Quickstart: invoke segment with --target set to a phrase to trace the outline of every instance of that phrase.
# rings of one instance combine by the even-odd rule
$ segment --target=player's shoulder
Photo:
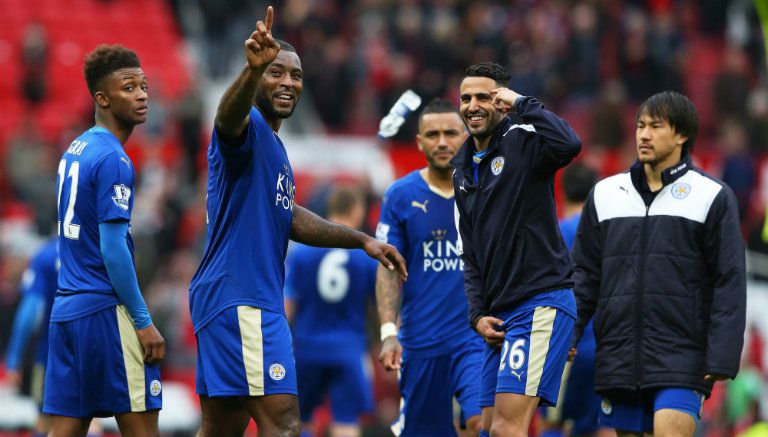
[[[115,155],[117,160],[121,158],[130,163],[129,157],[125,152],[119,140],[110,132],[103,128],[95,127],[89,129],[84,132],[71,143],[66,153],[77,156],[78,160],[98,162],[111,155]]]
[[[731,191],[727,184],[718,178],[706,172],[702,169],[698,167],[692,167],[680,180],[696,185],[700,188],[716,194],[723,190],[727,192]]]
[[[254,105],[251,109],[249,113],[249,122],[251,126],[255,128],[257,133],[262,134],[267,132],[271,132],[272,130],[267,123],[266,120],[260,110]]]
[[[394,181],[388,188],[385,193],[385,197],[389,197],[398,198],[412,194],[414,190],[416,190],[423,184],[423,180],[418,170],[415,170],[400,178]]]
[[[617,190],[624,193],[628,193],[632,190],[634,190],[630,172],[626,171],[605,178],[596,183],[593,189],[593,197],[596,199],[600,199],[612,194],[616,194]]]

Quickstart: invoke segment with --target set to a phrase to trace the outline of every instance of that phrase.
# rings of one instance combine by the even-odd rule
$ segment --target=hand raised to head
[[[496,88],[490,91],[492,98],[493,98],[492,103],[497,109],[503,113],[507,113],[515,109],[514,106],[515,100],[521,95],[509,89],[504,87],[499,87],[501,88]]]
[[[266,13],[265,21],[258,20],[256,24],[256,29],[245,42],[246,56],[249,67],[255,69],[262,69],[269,65],[277,56],[280,50],[280,46],[273,37],[271,32],[274,19],[274,11],[272,6],[268,6]]]

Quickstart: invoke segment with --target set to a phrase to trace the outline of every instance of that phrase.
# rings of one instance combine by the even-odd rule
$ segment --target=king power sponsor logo
[[[294,199],[296,188],[290,176],[289,168],[285,165],[283,171],[278,174],[276,185],[276,189],[275,206],[283,208],[283,209],[293,211]]]
[[[423,271],[441,272],[446,271],[463,271],[464,265],[460,257],[459,245],[458,241],[450,241],[446,239],[447,234],[447,230],[441,229],[430,231],[433,238],[422,242],[423,260]]]

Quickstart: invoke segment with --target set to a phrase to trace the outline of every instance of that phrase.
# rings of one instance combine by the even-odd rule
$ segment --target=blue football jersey
[[[111,221],[129,221],[133,205],[134,167],[118,139],[106,129],[99,127],[92,127],[73,141],[65,152],[59,164],[57,180],[59,251],[61,265],[58,280],[58,291],[51,314],[51,321],[66,321],[97,312],[120,302],[108,276],[100,250],[99,224]],[[130,233],[127,238],[128,248],[133,256],[133,242]]]
[[[428,185],[418,171],[414,171],[392,184],[384,195],[376,237],[395,246],[405,258],[410,278],[403,285],[401,320],[399,338],[404,348],[413,353],[438,355],[451,352],[459,345],[476,335],[467,324],[467,302],[464,288],[463,267],[458,248],[458,236],[454,222],[454,197],[446,198]]]
[[[575,241],[577,231],[580,219],[580,213],[578,213],[566,218],[560,219],[559,224],[560,230],[564,241],[570,252],[573,248],[573,245]]]
[[[296,349],[301,351],[302,356],[316,355],[320,358],[331,358],[335,356],[358,356],[367,349],[366,319],[367,305],[375,297],[375,284],[378,261],[372,259],[362,250],[319,248],[296,244],[289,251],[286,262],[285,296],[295,302],[295,313],[293,321],[293,336]]]
[[[560,219],[559,224],[560,230],[566,245],[571,252],[575,241],[581,214],[578,213],[566,218]],[[593,322],[591,319],[585,328],[578,344],[577,348],[581,357],[592,357],[593,360],[596,347],[594,333]]]
[[[214,128],[208,151],[207,222],[207,238],[203,258],[190,286],[190,308],[192,321],[196,332],[220,312],[229,307],[241,305],[257,307],[284,315],[283,292],[285,269],[284,262],[290,234],[293,211],[295,189],[293,175],[284,145],[256,108],[252,107],[245,142],[235,148],[224,145]]]
[[[56,238],[52,238],[41,246],[30,261],[29,265],[23,276],[21,291],[23,296],[36,295],[44,302],[43,311],[40,317],[40,326],[36,342],[36,362],[45,363],[48,349],[48,328],[51,311],[57,287],[59,265],[58,248],[58,242]]]

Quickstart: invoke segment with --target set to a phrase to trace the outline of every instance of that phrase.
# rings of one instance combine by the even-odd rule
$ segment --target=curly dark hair
[[[483,62],[481,63],[474,64],[467,68],[463,77],[484,77],[492,79],[498,84],[507,87],[511,79],[511,75],[507,69],[499,64],[494,62]]]
[[[108,45],[102,44],[97,47],[85,57],[84,64],[84,73],[87,86],[92,97],[97,92],[100,82],[107,76],[115,71],[126,68],[141,68],[139,58],[135,52],[121,45]]]

